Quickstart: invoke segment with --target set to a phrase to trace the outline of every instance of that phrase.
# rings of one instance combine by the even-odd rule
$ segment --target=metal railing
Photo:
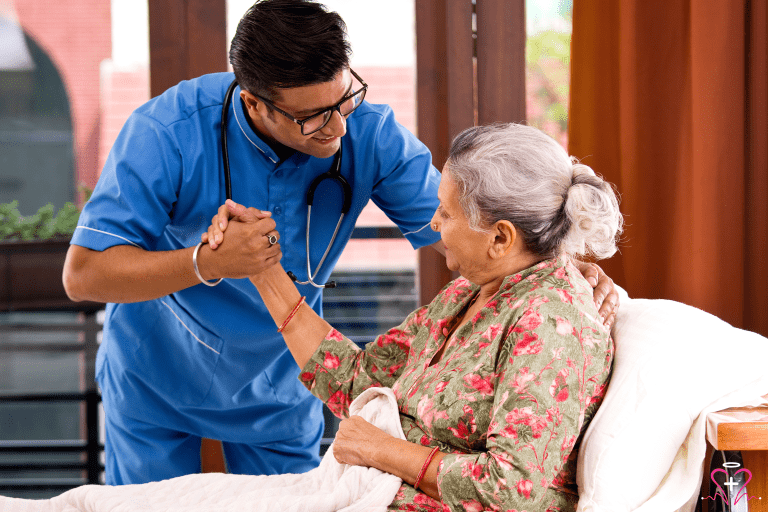
[[[101,483],[103,446],[100,442],[99,410],[100,396],[95,383],[94,366],[101,326],[97,320],[97,312],[92,305],[85,305],[85,311],[70,314],[74,322],[46,322],[45,316],[32,313],[3,313],[1,353],[6,360],[14,354],[71,354],[76,355],[81,392],[26,393],[20,394],[4,392],[0,394],[3,415],[28,427],[46,419],[50,422],[56,422],[55,412],[41,413],[40,406],[50,407],[54,404],[71,404],[76,407],[80,428],[80,439],[0,440],[0,492],[63,491],[80,485]],[[44,341],[54,334],[77,338],[77,341]],[[69,476],[54,478],[50,475],[63,472]],[[34,407],[31,415],[29,407]]]

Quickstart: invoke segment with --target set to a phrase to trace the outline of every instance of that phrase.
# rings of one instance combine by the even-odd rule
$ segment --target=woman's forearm
[[[282,332],[287,345],[299,367],[303,368],[317,349],[332,327],[318,315],[307,304],[302,304]],[[282,326],[301,298],[300,293],[281,265],[278,264],[250,278],[257,289],[263,301],[277,326]]]
[[[383,471],[396,475],[413,486],[418,476],[431,453],[432,448],[391,437],[386,442],[378,444],[371,465]],[[437,483],[437,471],[441,460],[445,455],[438,450],[431,459],[421,480],[418,489],[435,499],[439,501],[440,499]]]

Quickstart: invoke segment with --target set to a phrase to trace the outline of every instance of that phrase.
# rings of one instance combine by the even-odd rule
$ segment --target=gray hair
[[[623,221],[616,195],[611,185],[595,174],[591,168],[570,157],[556,141],[533,127],[511,123],[474,127],[463,131],[453,140],[446,168],[458,188],[461,205],[471,228],[482,231],[501,220],[507,220],[521,231],[527,248],[534,254],[548,258],[566,254],[576,256],[590,256],[600,259],[612,256],[616,251],[617,238],[622,231]]]

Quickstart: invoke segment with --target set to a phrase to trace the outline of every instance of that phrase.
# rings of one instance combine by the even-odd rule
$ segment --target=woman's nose
[[[433,231],[438,232],[439,232],[439,225],[437,219],[437,214],[435,214],[431,220],[430,226]]]

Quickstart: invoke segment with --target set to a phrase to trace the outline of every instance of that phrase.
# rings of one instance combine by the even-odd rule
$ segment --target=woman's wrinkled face
[[[449,269],[457,271],[464,277],[475,283],[479,282],[475,278],[482,274],[489,258],[488,253],[489,234],[471,229],[467,218],[459,202],[459,191],[448,170],[448,163],[443,170],[438,192],[438,197],[440,204],[432,220],[432,228],[441,234],[441,238],[445,248],[446,263]]]

